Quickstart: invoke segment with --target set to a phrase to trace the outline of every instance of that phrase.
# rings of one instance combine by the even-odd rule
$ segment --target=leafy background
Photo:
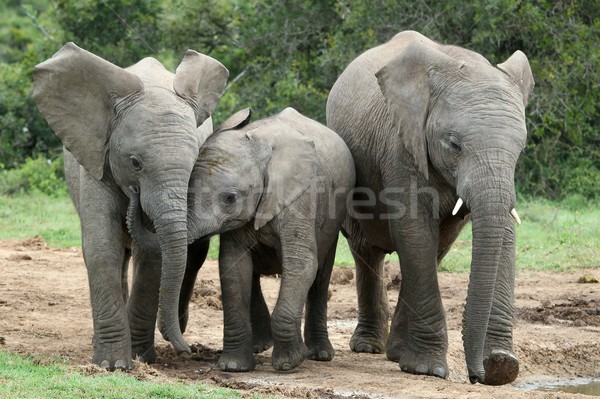
[[[600,8],[595,0],[568,1],[558,0],[519,1],[515,0],[410,0],[277,0],[208,0],[199,2],[180,0],[5,0],[0,8],[0,192],[26,190],[33,180],[60,173],[61,147],[31,99],[31,71],[34,65],[48,58],[69,40],[120,66],[128,66],[147,56],[154,56],[172,70],[188,47],[209,54],[224,63],[231,72],[228,88],[215,114],[216,124],[237,109],[250,106],[260,118],[290,106],[319,121],[325,122],[325,104],[329,89],[345,66],[361,52],[389,39],[397,32],[408,29],[416,30],[440,42],[459,45],[480,52],[494,64],[502,62],[519,48],[528,55],[537,86],[527,109],[528,143],[516,171],[517,190],[521,195],[560,199],[576,194],[588,200],[596,200],[600,181]],[[44,190],[51,193],[56,189],[51,181]]]

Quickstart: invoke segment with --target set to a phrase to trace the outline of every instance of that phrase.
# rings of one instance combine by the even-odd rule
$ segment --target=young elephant
[[[130,369],[134,356],[147,363],[155,360],[154,339],[155,321],[159,312],[159,328],[164,338],[170,341],[177,352],[190,351],[181,333],[186,323],[177,316],[187,308],[178,302],[183,279],[192,281],[198,265],[185,272],[189,254],[200,265],[208,247],[202,241],[187,247],[187,195],[189,179],[201,145],[212,130],[210,115],[219,101],[228,77],[228,70],[217,60],[189,49],[173,75],[156,60],[148,57],[128,68],[122,68],[68,42],[51,58],[37,65],[33,71],[33,98],[52,129],[64,144],[65,178],[81,221],[83,254],[88,273],[94,332],[92,361],[105,369]],[[143,234],[150,226],[158,238],[153,251],[142,250],[130,237]],[[126,213],[145,213],[147,224],[138,231],[126,228]],[[127,278],[129,259],[133,258],[134,277],[130,293]],[[130,190],[136,193],[136,202],[130,202]]]
[[[257,352],[266,348],[272,339],[274,343],[272,363],[276,370],[290,370],[299,365],[306,357],[316,360],[331,360],[334,351],[328,337],[326,325],[327,292],[340,226],[346,214],[345,198],[354,185],[354,163],[349,151],[341,138],[326,127],[301,115],[291,107],[274,116],[248,124],[250,110],[243,110],[231,117],[204,143],[192,174],[189,202],[191,209],[189,233],[194,239],[221,233],[219,263],[225,323],[223,352],[217,364],[224,371],[246,371],[254,369],[253,347]],[[282,275],[279,295],[271,320],[260,290],[259,275]],[[301,318],[306,301],[305,346],[300,332]]]

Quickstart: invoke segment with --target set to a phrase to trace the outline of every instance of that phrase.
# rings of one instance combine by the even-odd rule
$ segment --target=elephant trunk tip
[[[175,350],[176,354],[185,353],[191,353],[191,349],[187,343],[183,338],[181,334],[170,334],[173,332],[171,327],[161,324],[160,323],[159,328],[162,335],[165,340],[170,342]],[[177,324],[177,329],[179,326]]]

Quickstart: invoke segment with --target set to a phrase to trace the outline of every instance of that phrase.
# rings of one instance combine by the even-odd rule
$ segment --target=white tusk
[[[516,223],[520,225],[521,224],[521,220],[515,208],[513,208],[510,212],[511,215],[516,222]]]
[[[460,209],[463,204],[463,200],[459,197],[455,206],[452,212],[452,215],[456,215]]]

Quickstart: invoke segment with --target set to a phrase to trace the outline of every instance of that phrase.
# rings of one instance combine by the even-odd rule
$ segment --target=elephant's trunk
[[[162,258],[161,278],[159,296],[159,329],[164,339],[170,341],[177,353],[184,352],[190,352],[190,348],[183,338],[178,319],[178,308],[180,291],[185,272],[187,259],[187,183],[182,189],[176,188],[169,188],[169,194],[154,207],[147,208],[148,215],[153,220],[160,247]]]
[[[512,222],[510,212],[514,203],[514,190],[512,182],[507,183],[493,178],[479,185],[475,184],[469,191],[473,194],[466,199],[471,211],[473,235],[471,269],[467,300],[464,311],[463,322],[463,339],[469,378],[472,383],[479,382],[485,382],[484,353],[488,328],[497,280],[498,270],[504,243],[507,239],[506,235],[513,230],[509,227]]]

